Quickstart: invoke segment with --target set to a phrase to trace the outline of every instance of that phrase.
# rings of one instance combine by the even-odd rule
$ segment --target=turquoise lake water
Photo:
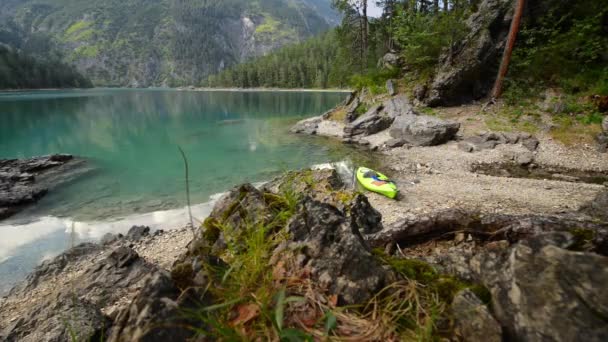
[[[56,153],[67,153],[82,157],[86,160],[87,173],[52,191],[37,204],[12,219],[0,222],[0,294],[16,280],[22,278],[36,264],[64,250],[74,239],[74,230],[78,241],[94,240],[108,232],[124,232],[133,224],[144,224],[165,229],[183,225],[187,219],[184,208],[186,204],[184,166],[177,146],[183,149],[189,160],[191,197],[195,216],[203,218],[208,213],[213,195],[222,192],[239,183],[265,181],[285,170],[348,159],[354,151],[323,139],[288,134],[288,127],[302,118],[320,114],[342,101],[347,96],[343,93],[311,92],[201,92],[195,91],[94,89],[81,91],[49,91],[0,93],[0,158],[19,158]]]

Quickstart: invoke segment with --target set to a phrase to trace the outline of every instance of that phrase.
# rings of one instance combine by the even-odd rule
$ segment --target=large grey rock
[[[606,116],[605,116],[602,122],[602,128],[605,133],[608,133],[608,115]]]
[[[295,124],[290,130],[291,133],[298,133],[310,135],[315,135],[317,131],[319,124],[323,119],[320,115],[317,117],[310,118],[308,119],[302,120]]]
[[[8,217],[18,212],[25,207],[36,202],[46,194],[48,190],[67,180],[63,173],[75,173],[70,168],[78,165],[83,162],[72,162],[74,158],[70,155],[60,154],[53,155],[23,159],[0,159],[0,220]]]
[[[164,271],[159,271],[148,276],[143,285],[142,290],[135,298],[130,305],[119,313],[111,330],[107,342],[140,342],[167,341],[171,340],[180,341],[185,341],[193,335],[193,331],[188,328],[189,324],[184,318],[185,308],[181,307],[176,300],[181,292],[174,284],[169,274]]]
[[[415,114],[413,107],[410,100],[405,95],[401,94],[394,97],[390,98],[383,103],[383,107],[382,112],[387,116],[391,118],[396,118],[396,117],[408,114]]]
[[[492,308],[495,316],[503,327],[508,340],[537,341],[606,341],[608,337],[608,294],[605,290],[605,285],[608,281],[608,258],[593,253],[573,252],[559,247],[571,244],[566,236],[550,234],[519,243],[505,251],[480,255],[477,261],[473,263],[480,279],[492,294]]]
[[[599,219],[603,221],[608,222],[608,190],[606,190],[601,192],[591,201],[582,207],[581,211],[591,216]]]
[[[150,231],[150,227],[144,226],[132,226],[127,233],[126,237],[131,240],[133,241],[137,241],[143,238],[144,237],[149,235]]]
[[[101,312],[99,307],[77,296],[66,291],[57,296],[38,303],[33,303],[26,315],[22,316],[2,333],[3,341],[35,342],[44,341],[54,342],[77,341],[96,341],[101,340],[104,333],[111,323]]]
[[[346,125],[344,129],[344,134],[346,137],[350,137],[358,135],[362,135],[367,136],[381,131],[386,129],[390,126],[394,119],[388,116],[381,114],[383,107],[382,105],[376,105],[370,109],[363,115],[351,123]]]
[[[455,322],[457,336],[461,337],[464,341],[473,342],[502,342],[502,329],[494,317],[492,316],[487,307],[474,293],[467,289],[458,293],[455,297],[452,304],[452,312]]]
[[[81,245],[38,267],[27,280],[24,286],[16,288],[10,293],[11,297],[26,298],[30,292],[47,291],[48,295],[40,300],[32,302],[30,306],[23,308],[19,319],[7,326],[0,322],[0,326],[5,326],[3,334],[9,341],[69,341],[73,335],[79,340],[98,340],[112,324],[101,312],[102,309],[127,297],[142,286],[144,278],[159,269],[145,261],[132,249],[124,246],[106,252],[96,261],[99,252],[103,247],[89,244]],[[75,274],[75,277],[60,277],[61,273]],[[44,281],[46,288],[38,286]],[[60,283],[55,279],[65,279]],[[54,288],[47,288],[52,284]]]
[[[460,128],[460,123],[443,120],[430,116],[408,114],[397,117],[390,128],[389,133],[392,138],[401,139],[414,146],[432,146],[442,144],[453,139]]]
[[[400,67],[402,63],[401,57],[395,52],[387,52],[378,62],[378,67],[391,70]]]
[[[360,304],[364,303],[387,284],[390,275],[377,261],[364,241],[357,225],[361,220],[366,221],[364,210],[357,213],[358,218],[353,218],[349,221],[342,212],[335,207],[325,203],[308,199],[304,199],[288,227],[290,233],[294,242],[293,250],[299,253],[298,258],[305,261],[299,266],[311,269],[311,276],[316,284],[330,293],[338,295],[339,304],[346,305]]]
[[[500,59],[509,30],[515,1],[509,0],[485,0],[480,3],[478,11],[472,15],[466,22],[469,32],[465,39],[447,52],[441,56],[437,73],[430,87],[426,103],[431,106],[456,105],[485,97],[491,88],[497,73]]]

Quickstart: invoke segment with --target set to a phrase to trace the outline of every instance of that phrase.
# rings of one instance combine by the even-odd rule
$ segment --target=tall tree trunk
[[[525,0],[518,0],[515,10],[503,56],[503,57],[498,74],[492,91],[492,98],[495,99],[499,98],[502,94],[503,82],[508,70],[513,49],[516,41],[517,33],[518,33],[525,4]]]
[[[368,1],[366,0],[362,0],[362,5],[363,27],[363,43],[364,55],[365,59],[364,60],[365,66],[367,66],[367,58],[369,46],[368,47],[369,31],[369,22],[367,14]]]
[[[433,11],[434,13],[438,13],[439,11],[439,0],[433,0]]]
[[[448,13],[447,12],[449,11],[449,1],[447,0],[443,0],[443,8],[444,12]]]

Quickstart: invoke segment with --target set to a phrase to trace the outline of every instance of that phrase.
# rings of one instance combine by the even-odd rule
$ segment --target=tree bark
[[[368,1],[366,0],[362,0],[362,5],[363,27],[363,40],[364,60],[363,62],[366,68],[367,65],[368,43],[369,33],[369,22],[367,14]]]
[[[516,41],[517,34],[519,30],[521,19],[525,5],[525,0],[518,0],[515,10],[503,56],[499,71],[492,92],[492,99],[498,99],[502,94],[504,77],[505,77],[508,71],[513,49]]]

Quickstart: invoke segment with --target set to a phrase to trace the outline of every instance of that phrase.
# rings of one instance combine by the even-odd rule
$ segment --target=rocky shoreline
[[[442,208],[425,205],[426,212],[416,212],[410,201],[416,199],[416,191],[405,190],[406,199],[394,203],[370,194],[369,198],[346,189],[335,170],[289,172],[259,189],[247,185],[238,186],[221,199],[200,229],[150,233],[146,227],[133,227],[127,236],[106,236],[100,245],[90,244],[81,245],[38,267],[21,286],[14,289],[0,304],[0,336],[9,341],[66,340],[74,330],[79,338],[118,341],[184,340],[195,337],[202,340],[218,339],[214,326],[182,313],[227,305],[226,319],[245,321],[228,325],[240,331],[261,318],[259,303],[248,301],[249,291],[257,294],[261,285],[269,291],[287,291],[289,296],[301,296],[303,301],[285,304],[285,324],[306,334],[320,337],[316,321],[328,312],[317,312],[307,291],[324,300],[326,310],[347,305],[364,305],[378,299],[384,288],[405,284],[423,283],[441,296],[442,320],[433,323],[438,334],[468,341],[535,340],[543,336],[564,342],[584,335],[586,341],[602,341],[608,334],[603,316],[608,300],[602,289],[608,278],[608,222],[605,188],[599,184],[587,189],[598,194],[596,198],[581,199],[581,207],[554,213],[507,214],[463,207]],[[380,341],[404,335],[375,331],[373,336],[364,335],[365,324],[342,331],[343,326],[363,313],[349,310],[337,319],[336,336]],[[259,278],[241,278],[240,268],[251,267],[245,260],[252,258],[251,234],[262,230],[261,241],[269,242]],[[242,299],[232,304],[223,295],[234,272],[238,273]],[[454,143],[453,150],[472,155],[459,149]],[[399,219],[392,211],[403,212]],[[419,184],[428,183],[423,175]],[[253,313],[242,314],[248,307]],[[431,172],[428,177],[441,175]]]
[[[51,189],[68,180],[75,175],[73,171],[83,166],[84,161],[67,154],[55,154],[53,155],[37,157],[25,159],[0,159],[0,220],[7,218],[17,213],[29,205],[36,203],[42,197]]]
[[[151,233],[147,227],[133,227],[126,236],[107,236],[98,244],[82,244],[39,266],[25,281],[0,300],[0,339],[10,341],[61,341],[69,339],[125,341],[199,340],[203,341],[252,338],[277,341],[293,334],[300,340],[332,338],[377,341],[434,338],[462,341],[544,340],[567,341],[602,341],[608,339],[608,297],[603,289],[608,277],[608,158],[593,147],[566,148],[542,134],[483,131],[464,115],[447,120],[419,113],[404,95],[385,97],[361,116],[345,114],[346,124],[335,120],[336,110],[295,125],[293,132],[330,136],[377,151],[382,163],[374,166],[391,176],[402,191],[397,202],[376,194],[353,191],[334,169],[291,171],[259,188],[244,183],[221,198],[200,228]],[[341,108],[353,107],[353,97]]]

